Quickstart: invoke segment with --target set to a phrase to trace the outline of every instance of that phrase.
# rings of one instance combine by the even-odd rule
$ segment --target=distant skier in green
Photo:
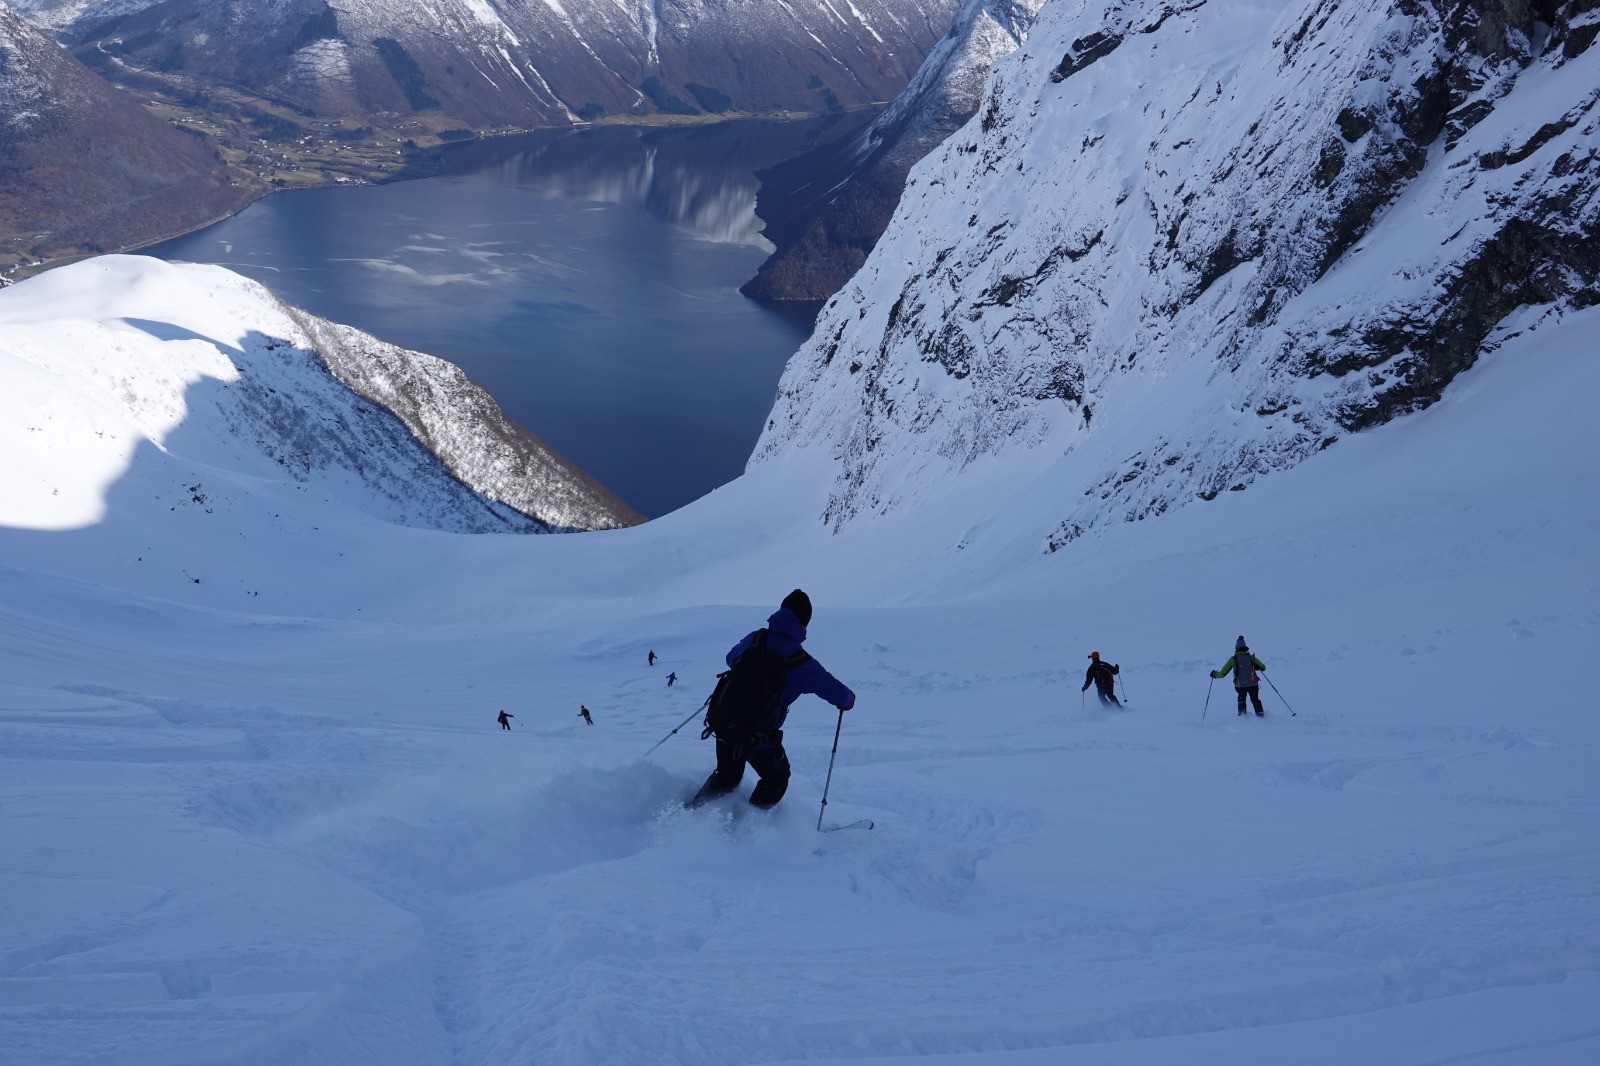
[[[1238,715],[1245,715],[1247,697],[1252,701],[1256,716],[1264,716],[1264,708],[1259,695],[1259,672],[1266,671],[1266,665],[1250,652],[1244,637],[1237,637],[1235,654],[1227,660],[1219,670],[1212,672],[1210,676],[1215,679],[1223,679],[1233,672],[1238,704]]]
[[[509,719],[516,717],[509,714],[502,709],[498,712],[497,720],[503,730],[511,730]]]
[[[589,710],[586,706],[580,704],[580,709],[579,716],[583,718],[591,727],[594,723]]]

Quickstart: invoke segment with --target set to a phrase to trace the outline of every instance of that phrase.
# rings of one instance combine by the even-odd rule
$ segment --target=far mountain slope
[[[151,117],[131,96],[107,84],[0,2],[0,243],[0,267],[20,261],[88,251],[116,250],[194,227],[238,208],[251,195],[203,140]]]
[[[999,63],[978,116],[916,169],[892,226],[862,271],[825,309],[811,341],[790,365],[754,463],[815,447],[837,458],[823,517],[837,530],[863,515],[898,509],[1005,454],[1031,472],[1010,490],[1059,501],[1038,541],[1056,548],[1102,523],[1137,520],[1251,485],[1356,431],[1432,404],[1457,373],[1516,331],[1600,299],[1600,11],[1581,3],[1509,10],[1496,3],[1300,2],[1276,8],[1209,0],[1182,7],[1077,1],[1044,7],[1025,48]]]
[[[890,221],[910,168],[975,114],[988,72],[994,61],[1016,49],[1025,38],[1043,0],[967,0],[947,35],[934,47],[910,83],[868,129],[859,134],[764,172],[758,211],[766,223],[763,234],[778,247],[742,291],[759,299],[821,301],[833,295],[860,267]]]
[[[433,128],[553,125],[613,115],[721,113],[726,111],[827,110],[892,98],[948,26],[956,0],[865,0],[840,6],[818,0],[778,3],[701,3],[684,0],[569,0],[563,4],[496,0],[164,0],[139,10],[107,18],[92,10],[68,34],[83,55],[115,79],[235,89],[321,117],[409,117]]]
[[[86,17],[109,17],[151,6],[160,0],[8,0],[10,6],[36,26],[53,31],[61,30]]]

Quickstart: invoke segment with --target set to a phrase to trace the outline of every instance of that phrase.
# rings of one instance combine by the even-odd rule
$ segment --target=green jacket
[[[1239,666],[1237,654],[1228,659],[1219,670],[1212,672],[1210,676],[1215,679],[1221,679],[1227,677],[1230,672],[1234,672]],[[1244,670],[1235,675],[1235,688],[1253,688],[1258,687],[1259,683],[1253,676],[1242,680]],[[1252,654],[1247,657],[1256,670],[1265,671],[1267,666]]]

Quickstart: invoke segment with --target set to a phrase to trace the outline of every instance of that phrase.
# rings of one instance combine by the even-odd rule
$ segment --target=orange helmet
[[[1097,651],[1092,651],[1089,656],[1092,659],[1097,659],[1100,657],[1100,653]]]

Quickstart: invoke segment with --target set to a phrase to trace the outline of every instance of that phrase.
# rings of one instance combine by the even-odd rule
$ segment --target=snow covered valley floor
[[[936,1055],[949,1064],[1586,1064],[1600,1061],[1600,728],[1593,691],[1598,624],[1595,332],[1594,309],[1503,345],[1426,412],[1342,442],[1292,471],[1160,519],[1088,536],[1056,554],[1011,533],[1029,495],[945,498],[832,537],[817,522],[806,461],[772,462],[696,505],[636,530],[558,537],[452,535],[386,524],[307,495],[292,523],[247,502],[208,513],[140,499],[145,451],[110,489],[104,519],[71,531],[0,528],[0,1062],[49,1063],[885,1063]],[[639,758],[704,699],[723,653],[799,584],[817,603],[808,647],[861,697],[843,725],[827,821],[876,820],[875,831],[814,832],[836,713],[816,700],[797,704],[786,734],[796,776],[779,810],[673,810],[712,764],[695,725]],[[1242,630],[1297,715],[1267,689],[1268,718],[1236,718],[1227,681],[1206,687]],[[1089,649],[1123,665],[1128,708],[1105,712],[1078,693]]]

